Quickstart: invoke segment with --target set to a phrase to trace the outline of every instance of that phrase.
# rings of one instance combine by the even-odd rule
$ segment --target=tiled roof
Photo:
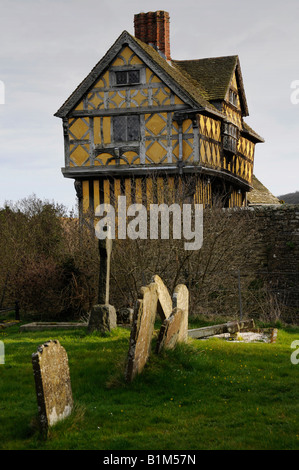
[[[198,105],[215,112],[218,110],[208,101],[208,96],[203,86],[185,73],[185,72],[178,67],[170,65],[154,48],[136,38],[132,36],[130,37],[141,47],[143,51],[151,57],[162,69],[198,103]]]
[[[253,175],[252,183],[253,189],[249,192],[247,197],[249,206],[250,205],[262,205],[275,204],[279,204],[279,199],[272,194],[257,178]]]
[[[205,91],[206,99],[211,100],[222,100],[224,99],[234,71],[237,64],[238,56],[228,56],[226,57],[210,58],[195,60],[183,60],[179,61],[173,60],[172,63],[184,72],[187,72],[189,76],[197,82]]]
[[[236,71],[239,83],[238,85],[243,115],[248,115],[248,108],[243,84],[243,80],[238,55],[234,55],[232,56],[227,56],[194,60],[172,61],[172,63],[184,73],[186,73],[198,84],[205,90],[205,96],[207,100],[212,101],[224,100],[234,73]]]

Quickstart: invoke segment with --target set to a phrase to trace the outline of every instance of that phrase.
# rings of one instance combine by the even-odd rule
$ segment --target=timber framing
[[[194,200],[200,202],[208,179],[208,189],[204,196],[206,205],[212,204],[213,194],[217,195],[221,187],[225,195],[227,207],[242,206],[247,204],[247,194],[252,188],[255,145],[265,141],[243,121],[249,113],[239,58],[237,55],[202,59],[177,61],[165,56],[165,50],[170,50],[168,33],[162,38],[163,50],[152,46],[152,41],[147,36],[147,29],[137,27],[137,31],[142,31],[142,39],[123,31],[106,53],[54,115],[62,119],[64,140],[65,165],[61,170],[65,178],[73,178],[80,189],[80,206],[82,210],[96,206],[99,186],[108,202],[111,191],[117,195],[120,183],[127,191],[139,192],[138,187],[132,187],[132,179],[167,178],[173,179],[177,176],[191,179],[195,176]],[[152,21],[154,16],[150,13],[142,15],[142,21]],[[164,17],[169,21],[169,14]]]

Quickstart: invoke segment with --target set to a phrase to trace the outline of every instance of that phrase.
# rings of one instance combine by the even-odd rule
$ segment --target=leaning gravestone
[[[49,427],[70,415],[73,407],[73,402],[70,377],[67,354],[65,350],[60,344],[58,340],[50,340],[39,347],[36,353],[32,354],[32,361],[38,405],[39,418],[41,430],[46,436]]]
[[[172,300],[167,288],[162,280],[158,275],[154,275],[152,279],[152,283],[155,283],[157,287],[158,299],[158,301],[157,310],[160,316],[162,321],[169,317],[172,311]]]
[[[165,319],[161,327],[158,338],[156,346],[156,353],[160,353],[164,349],[173,349],[176,345],[179,340],[180,333],[184,319],[185,314],[180,308],[175,308],[169,317]]]
[[[91,332],[95,330],[100,331],[104,333],[109,331],[117,326],[117,317],[115,307],[109,304],[110,278],[110,270],[112,246],[112,239],[108,238],[99,241],[100,266],[99,279],[99,286],[98,303],[92,307],[88,327],[88,331]]]
[[[178,334],[178,342],[186,342],[188,339],[188,326],[189,304],[189,292],[187,287],[182,284],[178,284],[175,288],[173,295],[173,307],[182,310],[183,314],[182,315],[182,319]]]
[[[137,300],[134,311],[133,318],[133,324],[131,332],[128,358],[125,375],[128,382],[131,382],[136,375],[142,371],[147,361],[150,354],[152,337],[154,329],[154,324],[156,316],[158,299],[157,288],[156,283],[152,283],[141,289],[142,299]]]

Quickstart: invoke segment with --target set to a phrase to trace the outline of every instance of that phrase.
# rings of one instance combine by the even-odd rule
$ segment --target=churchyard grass
[[[0,331],[0,340],[5,344],[5,364],[0,364],[0,449],[52,449],[156,450],[247,449],[299,449],[299,365],[291,362],[292,342],[299,339],[299,328],[279,329],[276,344],[230,342],[219,339],[191,340],[172,351],[164,351],[158,356],[154,353],[155,341],[150,359],[143,372],[128,385],[124,380],[124,370],[129,344],[130,329],[118,328],[105,336],[95,333],[89,334],[84,330],[65,331],[60,330],[19,333],[19,325]],[[31,359],[38,346],[50,339],[58,339],[68,355],[74,404],[74,409],[71,416],[51,428],[47,441],[41,437],[38,430],[37,405]],[[202,323],[193,323],[191,327],[202,327]]]

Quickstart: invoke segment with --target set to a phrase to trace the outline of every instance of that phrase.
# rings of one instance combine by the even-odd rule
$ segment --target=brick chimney
[[[155,11],[157,12],[152,12],[135,14],[134,17],[135,37],[146,43],[150,45],[161,53],[167,60],[171,60],[170,53],[170,39],[169,28],[170,20],[169,13],[164,11]]]

